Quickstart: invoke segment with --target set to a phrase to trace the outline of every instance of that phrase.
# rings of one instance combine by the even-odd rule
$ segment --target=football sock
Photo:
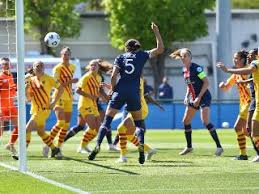
[[[217,134],[216,130],[213,125],[213,124],[210,123],[206,126],[209,131],[211,136],[216,144],[217,148],[221,148],[221,145]]]
[[[111,130],[107,131],[106,136],[106,137],[108,144],[112,144],[112,132]]]
[[[14,144],[16,141],[18,137],[18,128],[19,127],[15,126],[12,132],[9,142],[9,144]]]
[[[127,140],[129,141],[137,147],[138,147],[139,143],[139,141],[137,137],[138,136],[132,135],[127,135]],[[148,144],[144,144],[144,151],[146,152],[150,150],[151,148]]]
[[[134,121],[136,128],[136,134],[139,140],[140,144],[144,144],[144,140],[145,128],[144,120],[138,120]]]
[[[53,141],[56,136],[58,132],[59,133],[60,130],[64,127],[65,121],[63,120],[58,120],[56,124],[51,130],[50,136]]]
[[[250,137],[253,147],[259,157],[259,149],[256,147],[255,142],[254,142],[252,137],[250,135]]]
[[[113,117],[106,115],[105,115],[103,123],[100,128],[99,131],[97,141],[97,146],[99,146],[99,148],[101,144],[107,132],[107,131],[111,130],[111,126],[110,126],[113,119]]]
[[[259,136],[254,136],[256,137],[253,137],[254,142],[257,149],[259,149]]]
[[[31,137],[31,132],[26,132],[26,145],[28,148],[29,143],[30,145]]]
[[[54,145],[52,140],[50,136],[46,133],[45,133],[41,136],[40,136],[45,144],[47,145],[52,149],[56,148],[55,147],[55,145]]]
[[[117,145],[117,144],[119,141],[119,135],[117,133],[114,139],[113,145]]]
[[[81,147],[85,147],[92,139],[94,139],[97,134],[96,130],[94,129],[92,129],[88,127],[84,134],[83,139],[81,141]]]
[[[120,151],[121,156],[125,156],[126,155],[127,147],[127,138],[126,133],[127,129],[122,123],[120,124],[119,125],[117,129],[118,135],[119,137]]]
[[[59,149],[61,147],[64,141],[64,139],[67,133],[68,127],[69,129],[70,123],[69,122],[65,122],[65,123],[59,134],[58,145]]]
[[[237,133],[236,131],[238,144],[239,146],[241,156],[242,155],[247,155],[246,148],[246,139],[245,135],[243,131],[238,131]]]
[[[78,124],[78,125],[75,126],[71,128],[65,137],[64,142],[65,142],[69,139],[75,135],[80,131],[84,130],[84,126],[82,126]]]
[[[187,148],[192,148],[192,130],[191,125],[184,125],[185,131],[185,136],[187,144]]]

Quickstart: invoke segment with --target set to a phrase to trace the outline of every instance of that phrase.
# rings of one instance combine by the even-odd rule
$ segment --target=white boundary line
[[[180,189],[182,188],[176,189],[171,188],[173,189],[148,189],[124,190],[97,190],[94,192],[99,193],[108,193],[113,192],[111,193],[130,192],[148,192],[161,191],[165,191],[182,192],[180,191],[184,192],[188,191],[193,192],[197,192],[214,191],[236,191],[259,190],[259,187],[246,187],[242,188],[205,188],[201,189],[197,188],[192,188]]]
[[[91,194],[88,192],[84,191],[77,188],[66,185],[62,183],[57,182],[53,180],[47,178],[33,173],[31,172],[22,172],[22,173],[30,176],[43,182],[45,182],[61,188],[74,192],[80,194]],[[17,170],[19,169],[18,168],[10,165],[5,164],[1,162],[0,161],[0,166],[5,167],[3,168],[8,168],[8,169],[16,171],[21,172]]]

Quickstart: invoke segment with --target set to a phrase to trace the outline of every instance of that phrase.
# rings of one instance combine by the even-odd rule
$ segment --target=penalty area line
[[[61,188],[74,192],[80,194],[90,194],[90,193],[79,189],[65,184],[61,183],[58,182],[47,178],[40,175],[38,175],[32,172],[26,171],[28,172],[20,172],[17,167],[16,167],[2,163],[3,162],[0,162],[0,166],[5,167],[3,168],[7,168],[11,170],[17,171],[23,174],[30,176],[43,182],[45,182]]]

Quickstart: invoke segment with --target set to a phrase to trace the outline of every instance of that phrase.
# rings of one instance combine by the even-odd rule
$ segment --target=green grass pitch
[[[143,165],[139,165],[137,160],[138,154],[135,147],[128,143],[128,162],[125,164],[116,164],[119,154],[115,152],[110,152],[106,150],[107,144],[105,140],[103,143],[101,153],[98,154],[95,161],[88,161],[86,154],[82,154],[76,153],[77,146],[79,145],[82,133],[80,133],[66,143],[63,148],[64,159],[60,160],[43,158],[41,154],[42,147],[42,143],[39,137],[34,133],[27,153],[28,157],[28,167],[32,172],[58,182],[92,193],[135,193],[157,194],[172,193],[259,193],[259,163],[251,163],[248,161],[235,161],[231,159],[235,156],[239,154],[235,134],[233,130],[218,130],[219,137],[224,148],[224,154],[220,157],[214,157],[215,145],[207,130],[197,130],[193,131],[193,142],[194,152],[185,156],[179,156],[178,153],[185,145],[184,133],[180,130],[148,130],[146,134],[146,142],[158,150],[157,154],[153,156],[152,160],[147,162]],[[35,193],[39,194],[64,193],[74,193],[66,190],[11,170],[0,167],[0,193],[6,194]],[[5,133],[0,140],[0,161],[10,165],[18,166],[17,162],[12,160],[8,152],[4,150],[3,145],[7,142],[9,133]],[[247,139],[249,161],[255,154],[249,139]],[[95,143],[90,143],[92,149]]]

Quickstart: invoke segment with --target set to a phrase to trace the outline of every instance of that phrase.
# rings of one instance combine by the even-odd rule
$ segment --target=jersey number
[[[129,72],[126,68],[125,73],[130,74],[132,74],[134,72],[135,68],[133,64],[131,62],[134,60],[132,59],[126,59],[126,64],[125,65],[126,67],[130,67],[131,69]]]

